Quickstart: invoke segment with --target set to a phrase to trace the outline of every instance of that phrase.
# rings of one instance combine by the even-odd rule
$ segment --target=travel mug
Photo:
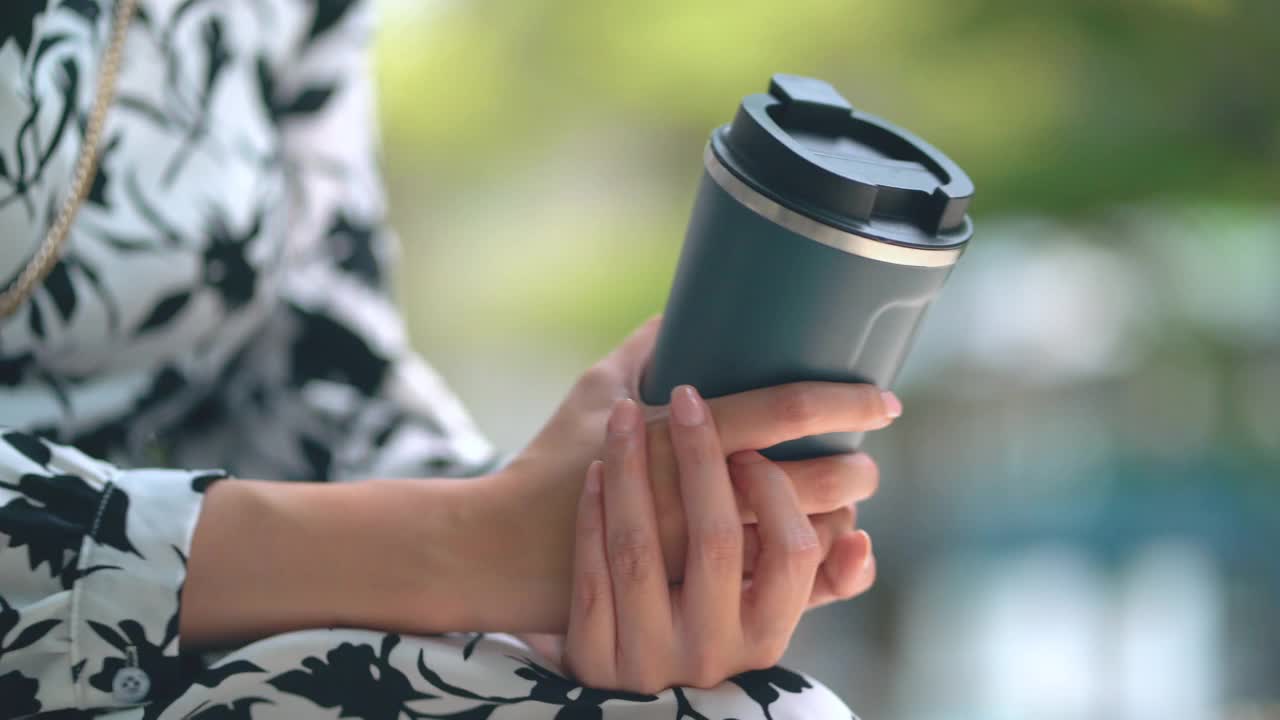
[[[707,398],[803,380],[869,383],[889,389],[904,361],[926,309],[937,296],[972,235],[973,225],[966,212],[975,188],[965,173],[937,149],[903,129],[855,109],[827,83],[816,79],[779,74],[772,77],[768,93],[745,97],[732,123],[714,130],[704,155],[705,167],[652,357],[641,381],[641,397],[650,404],[665,404],[676,385],[692,384]],[[861,433],[834,433],[785,442],[764,451],[772,460],[797,459],[857,450]]]

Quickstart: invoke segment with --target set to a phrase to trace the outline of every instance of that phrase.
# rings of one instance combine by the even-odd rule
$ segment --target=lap
[[[364,720],[393,720],[441,717],[498,720],[506,718],[600,719],[663,718],[695,720],[730,717],[742,719],[849,718],[853,715],[831,691],[805,675],[778,667],[740,675],[712,689],[675,688],[653,696],[585,689],[541,660],[527,646],[507,635],[403,636],[372,631],[337,629],[290,633],[253,643],[222,657],[201,673],[195,684],[158,714],[162,720],[232,718],[239,720],[307,720],[311,718],[360,718]]]

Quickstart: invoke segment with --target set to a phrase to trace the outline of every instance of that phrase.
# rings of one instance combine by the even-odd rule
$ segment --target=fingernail
[[[634,401],[628,398],[623,398],[616,402],[607,425],[608,431],[612,434],[629,434],[635,431],[639,423],[639,410]]]
[[[744,465],[762,462],[767,459],[757,451],[753,450],[747,450],[734,453],[729,458],[731,462]]]
[[[874,462],[870,456],[864,452],[856,452],[846,454],[846,461],[851,465],[857,465],[863,467],[870,467],[874,465]]]
[[[876,567],[876,559],[874,554],[868,554],[867,558],[866,558],[862,567],[859,572],[860,576],[865,577],[874,571]]]
[[[894,419],[900,417],[903,410],[902,403],[894,393],[890,391],[882,391],[881,394],[882,401],[887,417]]]
[[[686,426],[694,426],[702,424],[705,420],[703,405],[694,388],[688,385],[682,385],[673,390],[671,403],[672,415],[678,424]]]
[[[594,495],[600,492],[602,469],[603,462],[599,460],[595,460],[589,465],[583,490],[586,495]]]
[[[865,573],[874,562],[874,549],[870,535],[864,530],[859,529],[854,532],[864,538],[867,548],[867,553],[862,562],[859,573]]]

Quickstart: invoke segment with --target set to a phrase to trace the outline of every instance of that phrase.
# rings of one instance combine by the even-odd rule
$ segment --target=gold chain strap
[[[138,0],[117,0],[109,42],[104,52],[100,69],[98,87],[90,113],[80,154],[75,165],[70,190],[44,240],[34,255],[9,288],[0,293],[0,318],[8,317],[26,302],[59,260],[75,216],[87,195],[97,171],[100,141],[108,110],[113,98],[129,22],[135,10]]]

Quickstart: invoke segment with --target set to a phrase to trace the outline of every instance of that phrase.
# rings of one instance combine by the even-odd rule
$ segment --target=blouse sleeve
[[[390,292],[389,273],[395,262],[398,244],[388,225],[385,195],[380,177],[369,44],[373,33],[373,3],[349,3],[326,10],[322,2],[294,53],[260,69],[279,132],[288,181],[288,241],[274,314],[229,372],[218,397],[219,413],[180,449],[179,466],[214,464],[242,477],[325,481],[380,477],[469,476],[495,467],[499,458],[442,378],[411,346],[401,314]]]
[[[32,713],[81,708],[115,708],[141,704],[177,692],[182,682],[177,633],[179,601],[191,539],[205,486],[224,475],[220,471],[122,470],[73,449],[0,427],[0,700],[0,718],[21,717]]]

